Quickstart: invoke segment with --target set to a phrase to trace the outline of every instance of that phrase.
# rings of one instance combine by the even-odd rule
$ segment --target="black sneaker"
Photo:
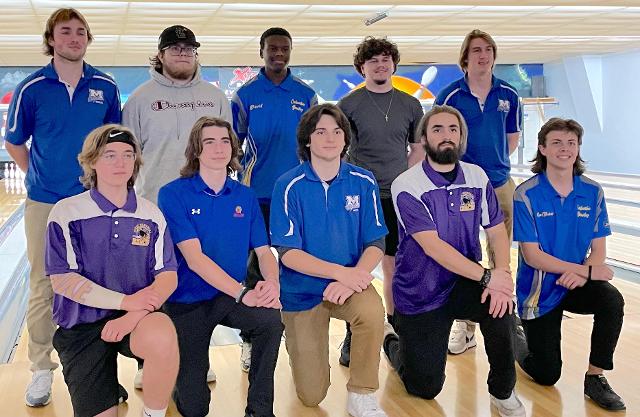
[[[128,393],[125,388],[121,385],[119,383],[118,388],[118,403],[120,404],[126,402],[128,398]]]
[[[350,352],[352,336],[351,330],[349,325],[347,323],[347,330],[344,341],[342,343],[339,360],[340,365],[347,367],[349,367],[350,363]]]
[[[626,409],[623,399],[613,391],[606,378],[602,375],[585,375],[584,386],[584,394],[601,407],[607,410],[613,411]]]

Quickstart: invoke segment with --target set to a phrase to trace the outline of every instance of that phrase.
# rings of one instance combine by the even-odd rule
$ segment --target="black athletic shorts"
[[[120,342],[106,342],[101,339],[101,331],[107,322],[122,315],[118,315],[109,317],[94,323],[80,324],[68,329],[58,328],[53,337],[53,345],[57,351],[62,364],[64,378],[68,388],[72,403],[75,417],[92,417],[118,404],[119,394],[117,372],[117,357],[119,353],[129,357],[136,358],[130,349],[129,343],[130,339],[129,335],[125,336]]]
[[[398,221],[391,196],[388,198],[381,198],[381,204],[385,223],[389,232],[385,238],[385,255],[391,256],[395,256],[397,252],[399,242],[398,233]]]

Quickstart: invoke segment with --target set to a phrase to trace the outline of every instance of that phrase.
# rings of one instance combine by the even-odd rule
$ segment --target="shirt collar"
[[[459,81],[459,87],[464,91],[471,93],[470,87],[469,87],[467,79],[467,74],[465,74]],[[491,90],[500,86],[500,80],[493,75],[492,74],[492,78],[491,85],[492,83]]]
[[[587,197],[587,191],[582,180],[581,176],[577,175],[573,175],[573,189],[567,198],[572,196],[583,197]],[[546,170],[540,174],[540,181],[544,188],[543,188],[545,195],[551,198],[557,197],[561,197],[550,182],[547,176]]]
[[[456,177],[451,183],[442,176],[439,172],[435,171],[429,163],[426,158],[422,163],[423,170],[431,182],[438,188],[447,186],[453,184],[465,184],[465,179],[463,171],[459,163],[460,162],[456,163],[457,172]]]
[[[310,161],[306,161],[302,164],[303,166],[303,170],[306,178],[312,181],[323,182],[318,176],[311,165]],[[349,172],[349,167],[341,160],[339,170],[337,175],[333,181],[339,181],[347,176]]]
[[[258,76],[263,82],[265,92],[269,92],[277,88],[281,88],[286,91],[291,91],[292,87],[293,79],[292,80],[291,70],[287,67],[287,75],[283,81],[279,85],[275,85],[266,75],[265,69],[264,67],[260,69]]]
[[[53,59],[51,59],[48,65],[44,67],[43,74],[48,78],[56,80],[61,79],[57,73],[53,64]],[[96,70],[85,62],[83,62],[83,71],[82,78],[88,79],[92,77]]]
[[[212,190],[204,181],[198,171],[190,180],[192,185],[197,192],[204,192],[209,195],[218,196],[228,194],[233,190],[234,182],[228,175],[222,189],[217,193]]]
[[[135,192],[133,188],[129,188],[126,201],[123,207],[121,208],[118,207],[109,200],[103,195],[95,187],[90,189],[90,196],[102,211],[106,213],[115,211],[121,209],[128,212],[133,213],[137,210],[137,198]]]

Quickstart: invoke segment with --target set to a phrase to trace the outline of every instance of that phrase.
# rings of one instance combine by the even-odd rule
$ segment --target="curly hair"
[[[384,38],[376,38],[368,35],[358,46],[356,52],[354,55],[354,60],[353,65],[358,73],[364,77],[361,66],[368,60],[377,55],[387,55],[392,58],[394,65],[394,74],[397,69],[397,66],[400,60],[400,54],[396,44]]]

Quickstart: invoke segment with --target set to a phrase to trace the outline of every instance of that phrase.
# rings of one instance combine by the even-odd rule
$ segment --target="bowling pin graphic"
[[[3,178],[6,179],[8,179],[9,173],[9,164],[7,163],[5,163],[4,166]]]
[[[14,163],[10,163],[9,177],[10,179],[14,179],[15,177]]]
[[[413,93],[413,97],[420,99],[423,93],[435,78],[437,74],[437,68],[434,66],[429,66],[424,72],[421,78],[420,87]]]

